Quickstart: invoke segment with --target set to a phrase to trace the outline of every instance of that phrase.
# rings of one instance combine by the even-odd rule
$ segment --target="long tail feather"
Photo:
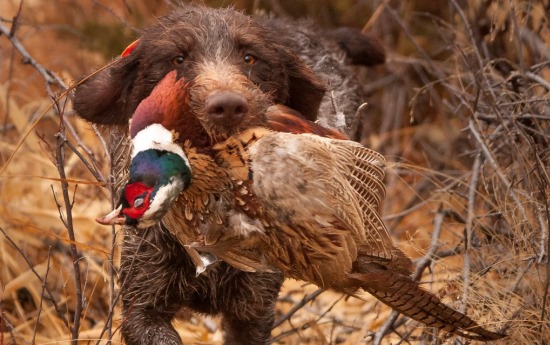
[[[488,341],[503,338],[505,334],[496,333],[485,329],[467,316],[443,304],[438,297],[422,288],[408,276],[398,273],[394,273],[382,268],[369,269],[367,273],[353,273],[348,276],[354,280],[366,291],[373,295],[382,302],[401,313],[428,326],[437,328],[475,340]]]

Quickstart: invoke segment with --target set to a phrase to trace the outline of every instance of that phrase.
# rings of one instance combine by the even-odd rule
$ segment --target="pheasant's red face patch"
[[[146,185],[140,182],[130,184],[125,187],[125,198],[129,205],[129,207],[123,209],[122,213],[131,218],[136,219],[140,218],[145,212],[148,208],[150,204],[150,196],[153,188]]]

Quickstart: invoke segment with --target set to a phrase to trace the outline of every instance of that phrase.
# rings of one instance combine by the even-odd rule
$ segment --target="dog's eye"
[[[173,58],[171,62],[172,62],[173,65],[178,66],[183,64],[185,60],[186,59],[182,56],[177,56]]]
[[[243,59],[246,64],[251,66],[255,64],[257,62],[257,58],[254,56],[250,54],[246,54]]]

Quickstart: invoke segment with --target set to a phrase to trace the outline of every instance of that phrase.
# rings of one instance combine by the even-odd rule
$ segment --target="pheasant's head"
[[[96,219],[100,224],[119,224],[132,225],[142,228],[149,227],[159,222],[179,196],[189,185],[191,181],[191,169],[188,161],[181,147],[173,142],[173,132],[169,131],[160,124],[152,124],[137,134],[133,140],[135,144],[129,174],[129,179],[122,192],[117,208],[106,216]]]
[[[173,71],[167,74],[152,91],[150,95],[139,104],[132,118],[130,126],[130,133],[133,148],[128,181],[123,190],[117,208],[106,216],[96,219],[100,224],[119,224],[134,225],[140,228],[148,227],[158,223],[175,201],[179,195],[191,183],[191,169],[187,158],[182,148],[181,137],[191,141],[195,139],[200,140],[201,134],[198,127],[202,128],[196,119],[190,115],[188,105],[189,85]]]

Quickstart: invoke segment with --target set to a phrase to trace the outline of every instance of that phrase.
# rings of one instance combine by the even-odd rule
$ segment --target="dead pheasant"
[[[213,255],[239,268],[247,270],[280,269],[286,276],[314,283],[319,286],[353,295],[361,288],[392,308],[431,327],[435,327],[473,339],[485,341],[498,339],[504,336],[484,329],[467,316],[444,305],[435,295],[422,289],[411,279],[412,263],[392,242],[379,215],[379,209],[385,193],[383,182],[384,159],[381,155],[354,142],[308,134],[296,134],[275,132],[263,127],[253,127],[232,135],[200,153],[192,145],[193,140],[182,145],[184,129],[174,125],[170,119],[186,118],[185,102],[169,101],[185,88],[169,74],[137,109],[132,125],[139,123],[137,133],[131,129],[135,144],[130,181],[121,200],[121,207],[99,221],[103,223],[137,223],[145,226],[160,220],[189,248]],[[161,115],[146,118],[156,119],[156,124],[141,120],[152,109]],[[142,193],[129,193],[138,183],[147,186]],[[278,117],[272,113],[271,118],[286,118],[297,123],[308,123],[288,115]],[[309,124],[292,128],[316,127]],[[141,155],[151,150],[157,154]],[[154,164],[162,168],[150,169]],[[166,106],[175,103],[178,107]],[[160,98],[163,102],[154,104]]]
[[[216,242],[219,246],[208,248],[220,259],[244,271],[269,270],[268,266],[260,262],[255,238],[241,238],[237,233],[225,232],[225,213],[233,204],[232,195],[220,191],[231,190],[232,182],[228,173],[215,163],[209,137],[202,124],[189,109],[189,85],[173,71],[169,73],[155,88],[151,95],[142,101],[131,120],[130,131],[133,148],[128,181],[122,192],[118,208],[106,216],[96,220],[103,224],[112,223],[132,225],[144,229],[163,219],[174,219],[178,230],[173,232],[182,244],[205,242],[210,243]],[[265,125],[276,130],[284,130],[295,133],[309,132],[333,138],[346,138],[343,134],[300,119],[293,115],[291,110],[281,105],[274,105],[265,110]],[[197,267],[197,273],[201,273],[215,259],[186,245],[187,251]],[[174,208],[169,206],[175,202]]]

